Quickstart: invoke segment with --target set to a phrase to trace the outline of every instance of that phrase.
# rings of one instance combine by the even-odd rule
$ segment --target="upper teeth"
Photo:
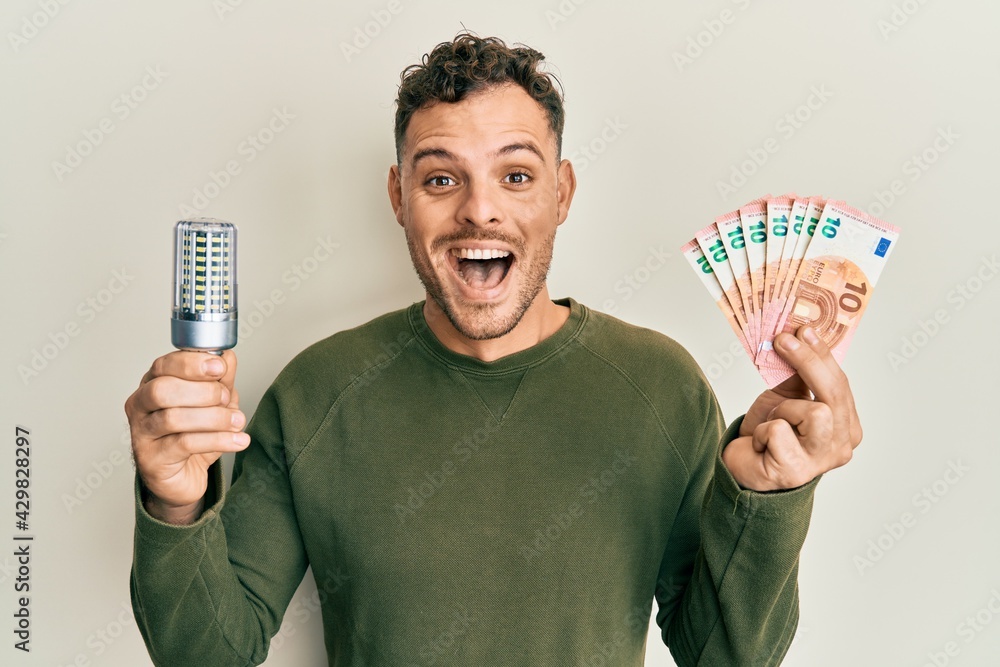
[[[511,253],[508,251],[497,249],[479,249],[455,248],[451,250],[453,255],[461,259],[492,259],[506,257]]]

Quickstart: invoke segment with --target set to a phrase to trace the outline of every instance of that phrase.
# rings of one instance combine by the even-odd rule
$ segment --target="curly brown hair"
[[[461,32],[452,41],[439,43],[430,53],[423,56],[421,63],[409,66],[401,73],[395,113],[395,140],[397,164],[401,164],[401,158],[406,130],[413,114],[420,109],[439,102],[456,103],[481,90],[508,83],[516,84],[526,91],[544,110],[556,139],[557,158],[561,156],[562,136],[565,122],[561,84],[553,74],[541,71],[538,66],[544,61],[544,54],[527,46],[508,47],[503,40],[495,37],[482,38],[468,32]]]

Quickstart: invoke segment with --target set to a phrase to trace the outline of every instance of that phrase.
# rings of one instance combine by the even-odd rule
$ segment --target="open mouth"
[[[485,292],[493,290],[502,284],[508,274],[514,261],[514,255],[509,251],[497,248],[484,249],[454,248],[450,252],[450,261],[456,273],[462,281],[472,289]]]

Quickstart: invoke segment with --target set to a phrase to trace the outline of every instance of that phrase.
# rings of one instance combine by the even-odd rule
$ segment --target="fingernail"
[[[223,386],[221,396],[221,405],[228,405],[230,401],[231,397],[229,390]]]
[[[232,414],[231,421],[232,425],[237,428],[242,428],[245,423],[245,417],[242,412],[237,411]]]
[[[803,337],[806,342],[811,345],[815,345],[820,341],[814,329],[810,327],[806,327],[803,332]]]
[[[244,432],[233,433],[233,442],[237,445],[243,447],[247,446],[250,442],[250,435]]]
[[[789,335],[787,336],[783,336],[780,342],[780,345],[787,350],[792,351],[796,350],[800,348],[800,342],[793,336]]]
[[[224,371],[224,364],[220,359],[214,358],[205,361],[203,364],[203,369],[206,374],[211,375],[221,375]]]

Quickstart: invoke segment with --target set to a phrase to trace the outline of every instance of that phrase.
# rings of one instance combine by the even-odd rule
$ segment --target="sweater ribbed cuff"
[[[761,515],[778,517],[799,513],[805,510],[810,512],[816,487],[822,475],[818,476],[805,484],[792,489],[764,492],[741,488],[722,459],[722,452],[727,445],[739,436],[744,415],[737,418],[727,429],[722,437],[716,462],[715,479],[716,489],[722,492],[733,504],[734,513],[738,510],[745,518],[751,515]]]
[[[171,544],[183,541],[198,533],[210,522],[217,518],[224,502],[225,490],[225,483],[221,460],[217,460],[209,469],[208,486],[206,497],[206,506],[201,515],[195,522],[186,525],[171,524],[160,520],[149,514],[143,503],[144,487],[140,475],[136,472],[134,487],[136,524],[136,533],[139,538],[153,542]]]

